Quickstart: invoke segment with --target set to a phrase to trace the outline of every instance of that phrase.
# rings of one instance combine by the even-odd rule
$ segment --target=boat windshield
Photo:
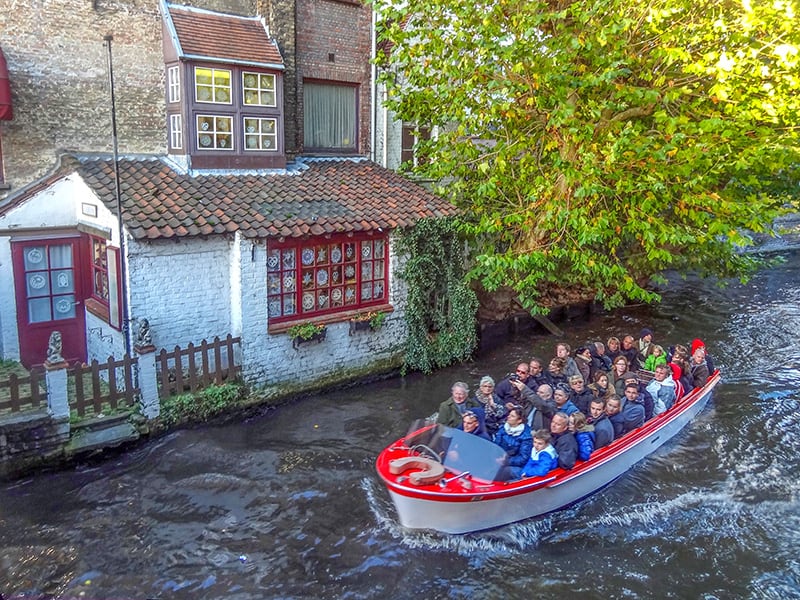
[[[505,451],[496,444],[475,435],[439,424],[434,424],[417,421],[413,425],[405,439],[405,445],[424,454],[434,454],[441,459],[447,469],[457,474],[467,471],[474,477],[487,480],[502,480],[501,473],[506,457]]]

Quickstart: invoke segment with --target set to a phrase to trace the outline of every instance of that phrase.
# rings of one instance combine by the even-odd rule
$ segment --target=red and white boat
[[[485,530],[556,511],[592,494],[622,475],[677,434],[704,408],[721,376],[717,370],[702,388],[695,389],[678,400],[672,408],[648,421],[641,427],[593,453],[589,461],[577,463],[572,470],[557,469],[544,476],[511,481],[497,481],[505,454],[500,447],[475,435],[441,425],[424,424],[386,448],[377,456],[376,467],[396,507],[401,525],[413,529],[428,529],[457,534]]]

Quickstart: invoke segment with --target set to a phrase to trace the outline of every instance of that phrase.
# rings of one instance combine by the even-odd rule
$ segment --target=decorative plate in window
[[[217,122],[217,130],[220,131],[228,131],[229,127],[229,122],[225,119],[218,119]]]
[[[281,315],[281,302],[279,298],[275,298],[268,301],[268,315],[272,317],[276,317]]]
[[[370,300],[372,297],[372,287],[370,283],[363,283],[361,289],[361,300]]]
[[[361,265],[361,275],[362,279],[372,279],[372,267],[371,262],[363,262]]]
[[[269,254],[267,261],[269,271],[270,270],[277,270],[280,262],[279,253],[276,251]]]
[[[342,254],[341,250],[338,246],[331,249],[331,260],[333,263],[337,263],[341,262],[342,258]]]
[[[201,135],[200,138],[200,145],[204,147],[208,147],[212,144],[211,136],[207,135]]]
[[[44,256],[42,251],[38,248],[33,248],[27,252],[26,258],[28,263],[37,264],[41,262]]]
[[[201,128],[203,131],[207,131],[208,130],[210,126],[208,121],[205,121],[201,122]]]
[[[44,287],[46,283],[46,278],[40,274],[36,274],[29,277],[29,284],[32,289],[40,289]]]
[[[347,303],[352,303],[355,299],[355,288],[351,286],[348,286],[345,290],[345,299]]]
[[[303,273],[302,278],[302,283],[304,288],[307,288],[312,286],[313,282],[313,277],[311,271],[307,271]]]
[[[304,310],[308,311],[313,309],[315,305],[315,301],[313,293],[305,293],[303,296],[302,305]]]
[[[55,308],[58,313],[65,314],[70,312],[73,306],[73,302],[69,299],[65,298],[62,298],[55,303]]]
[[[350,260],[354,258],[355,253],[355,249],[353,244],[347,244],[345,247],[345,255],[348,260]]]
[[[304,248],[302,251],[302,265],[309,265],[313,264],[314,258],[314,252],[313,248]]]
[[[341,274],[340,267],[333,269],[331,279],[334,284],[339,283],[341,278]]]
[[[246,131],[249,133],[254,133],[256,128],[254,126],[250,125],[248,127],[247,125]]]
[[[295,254],[294,250],[284,250],[283,257],[283,269],[295,269]]]
[[[327,294],[320,294],[318,298],[318,305],[320,309],[323,308],[327,308],[328,298]]]
[[[364,243],[362,246],[362,257],[366,258],[370,257],[371,253],[371,247],[369,243]]]
[[[334,288],[336,289],[332,290],[331,296],[334,302],[338,302],[341,301],[342,297],[342,290],[339,288]]]
[[[268,276],[268,294],[277,294],[281,292],[280,285],[280,278],[279,274],[274,273],[270,273]]]
[[[227,103],[229,100],[229,96],[226,90],[217,90],[215,95],[216,97],[216,101],[219,102]]]
[[[384,248],[384,244],[383,240],[375,240],[374,244],[375,246],[375,255],[383,255]]]
[[[290,292],[294,290],[295,280],[293,275],[286,275],[283,279],[283,287],[285,292]]]
[[[220,138],[218,142],[219,147],[223,148],[226,147],[227,144],[225,139],[224,138]]]
[[[374,295],[373,297],[377,299],[383,297],[384,290],[383,287],[383,283],[381,282],[376,282],[374,285]]]
[[[328,273],[326,269],[319,269],[316,274],[317,285],[321,287],[326,285],[328,282]]]
[[[70,279],[68,273],[62,272],[57,275],[56,281],[59,288],[66,288],[70,286]]]
[[[296,313],[296,309],[295,300],[294,296],[285,296],[284,299],[284,315],[291,315]]]
[[[245,75],[244,80],[244,84],[245,86],[250,88],[255,87],[256,83],[256,79],[255,75]]]
[[[353,265],[347,265],[345,268],[345,276],[347,279],[351,279],[355,277],[355,266]]]
[[[198,90],[198,100],[201,101],[206,101],[210,100],[211,96],[211,91],[207,88],[201,88],[199,89]]]

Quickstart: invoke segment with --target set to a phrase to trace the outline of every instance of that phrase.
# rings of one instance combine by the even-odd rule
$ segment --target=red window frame
[[[120,254],[119,249],[108,245],[108,240],[99,236],[87,235],[86,253],[87,251],[86,288],[88,294],[86,300],[86,306],[89,311],[106,322],[115,329],[121,330],[122,325],[121,300],[121,284],[119,280],[120,268]],[[110,277],[110,271],[115,275]]]
[[[267,253],[267,299],[269,324],[311,319],[337,313],[364,310],[388,303],[389,238],[385,235],[321,238],[317,237],[304,240],[293,239],[278,243],[269,243]]]

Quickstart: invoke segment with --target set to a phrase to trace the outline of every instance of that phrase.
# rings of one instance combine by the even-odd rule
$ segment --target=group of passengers
[[[653,342],[653,332],[645,327],[637,340],[630,335],[609,338],[606,344],[595,342],[579,347],[573,354],[569,345],[562,342],[556,344],[555,355],[547,364],[538,358],[519,363],[515,371],[496,384],[491,376],[482,376],[477,392],[470,398],[467,383],[457,382],[452,386],[451,397],[440,404],[437,422],[493,441],[506,451],[505,479],[545,475],[554,468],[572,469],[577,460],[588,460],[593,452],[641,426],[648,420],[670,409],[687,391],[703,386],[715,367],[701,339],[694,339],[690,347],[675,345],[667,350]]]

